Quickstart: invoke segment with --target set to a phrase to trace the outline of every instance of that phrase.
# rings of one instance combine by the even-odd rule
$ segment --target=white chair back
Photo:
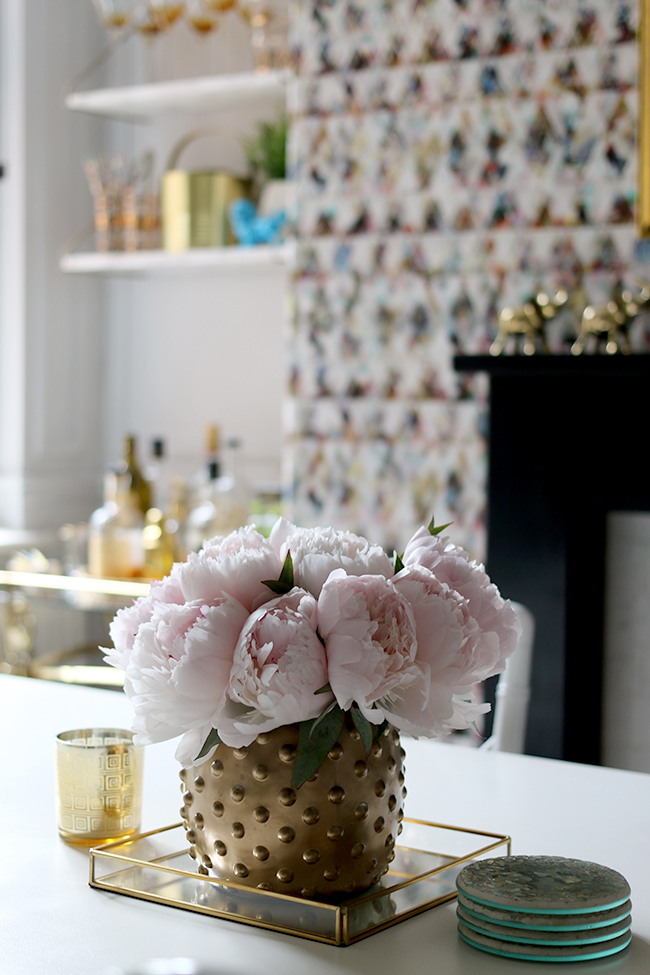
[[[479,747],[490,750],[523,754],[530,692],[530,680],[535,623],[532,613],[524,605],[514,602],[512,604],[522,625],[522,632],[516,649],[507,662],[506,670],[501,674],[496,688],[494,721],[492,736]]]

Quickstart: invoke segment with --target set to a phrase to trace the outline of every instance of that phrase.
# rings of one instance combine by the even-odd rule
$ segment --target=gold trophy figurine
[[[595,339],[596,352],[600,351],[604,342],[606,354],[628,354],[632,351],[628,334],[629,325],[650,303],[650,283],[640,283],[641,291],[636,296],[629,290],[618,285],[614,288],[610,301],[601,306],[587,305],[583,311],[579,335],[570,350],[575,356],[583,353],[591,339]]]
[[[500,355],[504,349],[510,338],[514,338],[514,350],[518,353],[522,338],[524,355],[532,355],[539,351],[548,354],[550,350],[546,339],[545,330],[546,324],[557,315],[567,302],[569,296],[565,290],[559,290],[553,299],[542,290],[519,308],[504,307],[499,314],[499,326],[497,335],[489,350],[491,355]]]

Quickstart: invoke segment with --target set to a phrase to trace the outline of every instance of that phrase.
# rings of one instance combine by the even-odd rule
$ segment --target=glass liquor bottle
[[[91,515],[88,526],[88,570],[90,575],[100,578],[129,578],[142,576],[144,567],[144,555],[143,536],[144,518],[131,487],[131,481],[128,474],[112,471],[104,477],[104,504]]]
[[[149,483],[144,476],[139,466],[136,455],[136,439],[131,435],[124,438],[123,457],[118,466],[117,473],[125,477],[128,483],[128,492],[132,495],[134,503],[144,515],[152,505],[151,488]]]

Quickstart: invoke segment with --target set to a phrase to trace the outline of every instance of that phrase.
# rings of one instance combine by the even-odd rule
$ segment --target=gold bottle
[[[135,505],[139,508],[144,516],[152,505],[151,486],[142,473],[136,458],[136,441],[134,436],[127,436],[124,440],[124,446],[123,457],[118,466],[118,474],[128,478],[128,491],[133,497]]]

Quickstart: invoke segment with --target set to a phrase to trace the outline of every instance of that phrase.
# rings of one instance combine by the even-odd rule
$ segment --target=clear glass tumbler
[[[59,834],[67,842],[75,845],[92,846],[119,840],[136,833],[140,827],[142,799],[143,765],[143,749],[133,744],[133,732],[111,728],[91,728],[61,732],[56,738],[57,809]]]

